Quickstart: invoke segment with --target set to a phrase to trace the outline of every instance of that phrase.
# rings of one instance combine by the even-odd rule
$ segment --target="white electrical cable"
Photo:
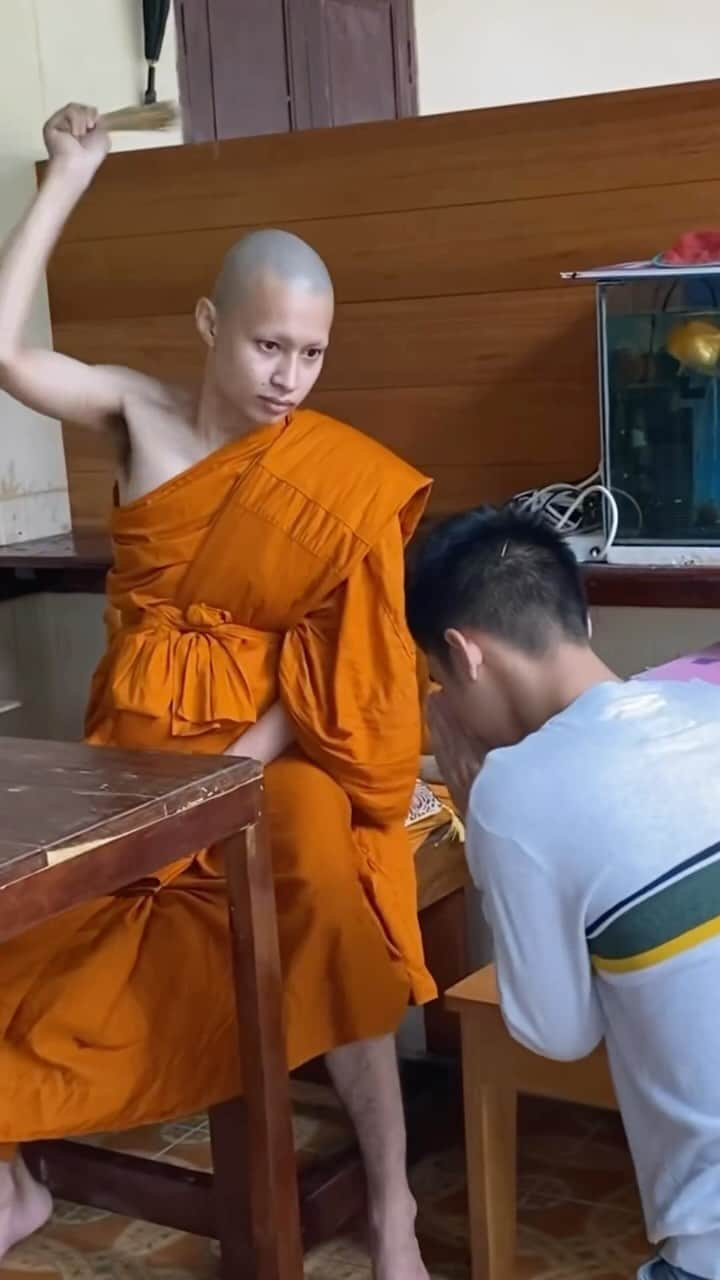
[[[611,490],[601,484],[595,484],[581,490],[560,521],[555,527],[557,531],[561,531],[569,518],[575,511],[581,508],[589,495],[595,492],[602,494],[609,507],[610,513],[610,528],[604,544],[598,553],[598,558],[603,559],[611,548],[617,535],[619,520],[619,515],[617,502]]]
[[[521,509],[539,514],[556,530],[568,533],[593,532],[600,527],[597,522],[591,526],[583,525],[583,508],[590,494],[599,493],[609,512],[609,528],[604,544],[597,553],[598,560],[605,557],[616,539],[619,525],[618,503],[612,490],[602,483],[600,468],[579,483],[554,483],[539,489],[524,491],[513,498],[513,504]],[[617,490],[618,495],[632,502],[642,525],[642,512],[636,500],[625,491]]]

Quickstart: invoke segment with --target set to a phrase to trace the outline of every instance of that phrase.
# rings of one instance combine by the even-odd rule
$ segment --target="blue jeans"
[[[636,1280],[703,1280],[702,1276],[698,1277],[672,1265],[662,1259],[658,1259],[641,1267]]]

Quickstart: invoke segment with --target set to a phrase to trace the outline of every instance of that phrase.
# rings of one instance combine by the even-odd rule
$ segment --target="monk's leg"
[[[390,941],[365,885],[366,864],[353,834],[350,804],[345,794],[326,774],[302,758],[285,758],[266,769],[266,781],[280,941],[285,979],[285,1017],[291,1066],[323,1054],[337,1090],[354,1124],[366,1166],[376,1280],[427,1280],[415,1237],[415,1207],[407,1181],[404,1118],[394,1037],[409,1000],[409,980],[406,967]]]
[[[0,1147],[0,1263],[13,1245],[31,1235],[46,1223],[52,1213],[52,1201],[48,1190],[33,1179],[19,1154]]]
[[[386,1036],[340,1047],[327,1054],[326,1061],[333,1083],[353,1122],[363,1157],[367,1177],[370,1237],[376,1280],[427,1280],[428,1274],[421,1257],[415,1229],[416,1206],[407,1179],[405,1123],[394,1036]]]

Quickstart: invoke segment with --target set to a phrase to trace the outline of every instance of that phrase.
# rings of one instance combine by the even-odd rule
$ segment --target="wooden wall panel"
[[[335,416],[343,415],[360,429],[381,440],[402,456],[415,456],[421,465],[433,473],[440,465],[466,466],[479,459],[485,468],[530,464],[562,469],[565,461],[574,457],[582,469],[594,469],[598,446],[595,429],[595,415],[587,415],[587,386],[582,382],[566,382],[560,391],[556,382],[533,382],[531,395],[524,385],[506,386],[497,382],[483,385],[381,389],[315,392],[310,402],[314,407]],[[584,454],[578,446],[579,437],[587,442]]]
[[[278,216],[273,224],[297,234],[315,246],[331,269],[339,302],[350,302],[551,288],[566,290],[559,273],[584,264],[634,259],[665,240],[670,226],[674,237],[687,227],[714,226],[720,215],[720,180],[690,184],[564,196],[474,205],[298,221]],[[159,256],[157,235],[64,242],[51,261],[48,278],[54,309],[64,320],[114,318],[192,312],[197,298],[209,291],[227,248],[258,224],[244,223],[220,229],[203,227],[163,236],[163,253]]]
[[[595,364],[592,298],[585,289],[558,290],[391,300],[374,303],[342,304],[338,307],[332,341],[321,378],[322,390],[344,390],[491,383],[507,378],[533,384],[541,374],[543,361],[551,359],[553,382],[593,379]],[[55,345],[65,353],[97,364],[125,363],[156,376],[183,381],[201,375],[205,351],[196,335],[192,315],[183,314],[54,324]]]
[[[56,347],[85,360],[130,364],[173,380],[199,377],[203,355],[191,321],[195,299],[210,288],[224,250],[245,230],[258,225],[283,225],[308,239],[325,256],[334,276],[339,304],[333,343],[313,403],[371,433],[433,475],[436,511],[504,497],[529,485],[586,474],[598,461],[598,428],[593,290],[560,281],[561,269],[653,254],[690,226],[715,225],[720,202],[720,81],[495,110],[112,156],[70,223],[49,270],[49,285]],[[68,426],[65,436],[75,523],[87,529],[106,524],[111,480],[107,448],[87,433]]]

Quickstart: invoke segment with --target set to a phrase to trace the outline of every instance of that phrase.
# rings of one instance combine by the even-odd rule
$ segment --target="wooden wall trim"
[[[107,534],[77,532],[71,534],[0,547],[0,582],[7,594],[9,584],[16,583],[20,590],[75,591],[103,592],[106,573],[112,562],[111,542]],[[596,565],[588,564],[583,569],[588,598],[592,606],[687,608],[705,608],[720,609],[720,567],[668,567]]]
[[[599,606],[654,608],[720,609],[720,567],[688,567],[589,565],[584,570],[586,587],[591,605]]]

